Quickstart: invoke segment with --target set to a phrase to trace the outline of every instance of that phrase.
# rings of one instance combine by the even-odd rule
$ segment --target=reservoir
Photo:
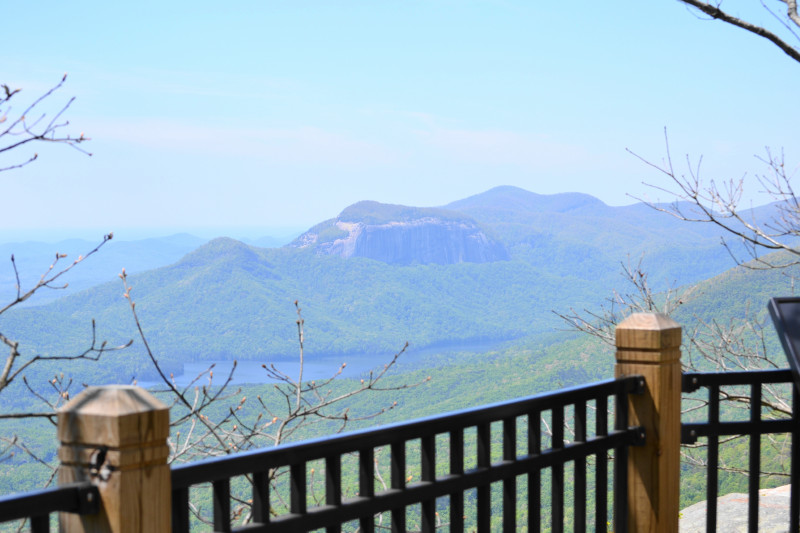
[[[393,354],[356,354],[316,355],[307,353],[304,358],[303,381],[328,379],[334,376],[344,362],[346,365],[338,377],[347,378],[366,378],[372,369],[376,373],[392,360]],[[498,349],[505,341],[492,341],[467,343],[414,349],[410,346],[399,358],[392,372],[416,370],[438,364],[444,359],[457,359]],[[268,374],[262,365],[272,365],[295,381],[299,378],[299,356],[297,360],[282,359],[278,361],[238,361],[230,383],[237,385],[244,384],[275,383],[279,381]],[[183,363],[183,373],[174,377],[177,387],[186,387],[196,380],[194,385],[209,385],[208,369],[214,364],[212,385],[220,386],[226,381],[233,367],[233,361],[209,361]],[[164,384],[157,381],[143,380],[136,383],[145,388],[161,388]]]

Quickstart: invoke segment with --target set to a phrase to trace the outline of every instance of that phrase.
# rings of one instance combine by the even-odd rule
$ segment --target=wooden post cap
[[[62,443],[101,444],[109,447],[118,448],[145,443],[162,442],[169,436],[169,408],[147,391],[136,386],[112,385],[100,387],[89,387],[67,403],[58,413],[58,438]]]
[[[680,357],[679,349],[681,344],[681,326],[668,316],[660,313],[636,313],[629,316],[618,325],[615,332],[617,352],[617,361],[662,362]]]

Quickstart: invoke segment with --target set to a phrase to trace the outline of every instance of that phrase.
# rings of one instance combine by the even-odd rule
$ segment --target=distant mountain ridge
[[[40,291],[29,304],[40,305],[117,278],[123,267],[132,272],[139,272],[156,268],[175,262],[188,253],[205,243],[206,239],[187,234],[175,235],[137,240],[121,240],[117,237],[104,244],[100,251],[72,270],[57,286],[69,285],[66,289]],[[67,255],[57,263],[61,268],[66,267],[80,256],[86,254],[102,242],[102,235],[95,241],[73,239],[55,243],[29,242],[0,244],[0,301],[5,303],[16,297],[16,274],[8,257],[14,255],[23,291],[35,285],[52,261],[56,253]]]
[[[600,200],[590,195],[583,193],[561,193],[549,195],[537,194],[515,186],[498,186],[482,193],[449,203],[443,208],[464,212],[476,209],[488,212],[493,209],[505,211],[525,211],[533,213],[554,212],[565,213],[580,210],[584,213],[596,210],[606,212],[612,209]]]
[[[719,243],[719,232],[709,225],[687,224],[641,205],[610,207],[590,196],[580,194],[540,195],[512,187],[502,187],[438,208],[419,208],[363,202],[345,209],[337,220],[322,222],[306,233],[316,235],[314,245],[263,249],[224,237],[212,240],[168,266],[140,273],[128,268],[137,308],[152,345],[165,362],[230,359],[263,360],[292,356],[296,350],[297,335],[292,301],[299,300],[304,310],[308,354],[388,353],[409,341],[415,347],[529,338],[551,338],[563,324],[550,310],[595,309],[624,284],[619,267],[629,253],[634,263],[645,252],[644,262],[656,287],[697,282],[728,270],[733,262]],[[116,345],[136,336],[118,279],[38,307],[15,310],[0,317],[0,329],[20,339],[22,350],[47,354],[79,351],[84,347],[92,318],[97,318],[97,337]],[[352,233],[334,222],[403,228],[406,233],[394,233],[413,242],[413,222],[435,219],[438,227],[465,225],[461,239],[477,230],[506,249],[507,259],[484,262],[419,260],[425,246],[418,244],[412,260],[376,260],[377,251],[370,256],[318,253],[320,245],[341,246]],[[136,365],[134,356],[124,356],[124,365]],[[385,246],[387,235],[375,241]]]
[[[655,289],[695,282],[715,275],[734,266],[730,256],[720,244],[723,237],[734,253],[746,259],[748,254],[744,246],[716,225],[686,222],[654,208],[678,207],[688,215],[696,214],[696,208],[688,203],[649,205],[640,202],[625,206],[610,206],[595,197],[583,193],[537,194],[514,186],[499,186],[484,192],[443,206],[471,217],[490,231],[506,246],[510,255],[541,266],[561,264],[592,273],[597,276],[606,276],[618,273],[620,262],[638,263],[641,258]],[[741,211],[746,220],[765,221],[778,212],[777,203]]]

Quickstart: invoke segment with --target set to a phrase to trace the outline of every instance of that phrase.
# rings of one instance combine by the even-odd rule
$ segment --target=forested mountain
[[[733,264],[730,256],[720,245],[724,232],[712,224],[689,223],[642,203],[619,207],[608,206],[596,198],[580,193],[541,195],[515,187],[501,186],[471,197],[448,204],[446,208],[465,213],[492,230],[508,248],[512,256],[521,258],[530,263],[547,267],[571,269],[571,273],[578,276],[593,275],[607,277],[615,287],[619,263],[630,257],[635,263],[643,256],[643,266],[650,274],[650,281],[659,288],[690,283],[710,277],[730,268]],[[775,205],[744,212],[745,218],[755,216],[759,220],[766,220],[776,212]],[[728,243],[735,252],[745,256],[740,243],[733,241]],[[689,215],[694,211],[690,204],[680,204],[681,209]]]
[[[149,337],[162,360],[261,359],[293,357],[296,351],[296,331],[293,301],[300,300],[305,319],[308,353],[392,352],[408,340],[415,348],[439,344],[511,339],[551,330],[558,322],[549,309],[571,305],[590,305],[602,287],[594,280],[569,277],[517,260],[478,264],[396,266],[369,259],[319,256],[309,250],[252,248],[234,240],[222,238],[211,241],[173,265],[131,277],[132,294]],[[76,350],[85,342],[91,317],[97,320],[99,337],[117,344],[133,337],[133,325],[120,280],[35,308],[22,309],[3,317],[2,328],[17,332],[23,346],[36,346],[43,351]]]
[[[415,260],[395,264],[367,257],[320,254],[315,246],[261,249],[227,238],[214,239],[169,266],[138,273],[128,267],[135,301],[145,330],[161,360],[172,363],[220,359],[273,360],[293,357],[296,347],[293,301],[300,300],[306,320],[307,351],[312,354],[385,353],[398,349],[407,340],[416,348],[482,341],[541,338],[564,326],[551,310],[595,308],[621,283],[619,264],[629,253],[636,261],[642,253],[657,285],[694,282],[726,270],[732,264],[713,227],[683,223],[641,204],[613,208],[590,196],[579,194],[539,195],[511,187],[500,187],[437,209],[359,203],[344,210],[337,220],[368,225],[398,223],[431,218],[467,224],[508,251],[504,260],[447,264]],[[91,318],[97,318],[98,337],[118,344],[136,336],[121,282],[115,281],[64,298],[44,306],[16,310],[1,317],[0,327],[20,341],[23,352],[61,353],[85,347]],[[132,355],[138,352],[134,345],[120,371],[129,376],[146,363]],[[385,243],[376,235],[376,247],[411,246],[392,234]]]
[[[116,278],[123,267],[136,273],[160,267],[174,262],[204,243],[206,239],[187,234],[177,234],[172,236],[135,240],[122,240],[118,237],[110,240],[103,245],[100,251],[71,271],[60,284],[68,283],[67,289],[40,291],[27,305],[40,305],[79,291],[88,289],[101,283]],[[102,242],[102,235],[98,233],[96,241],[73,239],[54,243],[34,242],[0,243],[0,301],[7,302],[16,296],[17,281],[13,265],[9,259],[13,254],[23,291],[33,286],[53,261],[56,253],[67,255],[59,260],[58,266],[67,266]]]
[[[452,210],[432,208],[417,208],[364,201],[348,207],[336,218],[318,224],[291,243],[290,247],[314,249],[318,254],[346,257],[364,257],[392,264],[453,264],[465,262],[480,263],[505,260],[509,259],[508,252],[501,243],[489,235],[470,217]]]

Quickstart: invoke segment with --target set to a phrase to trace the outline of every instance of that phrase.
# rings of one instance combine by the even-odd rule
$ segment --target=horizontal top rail
[[[80,514],[94,514],[98,512],[100,499],[98,489],[90,481],[74,483],[22,494],[0,497],[0,516],[5,521],[22,519],[47,515],[54,512],[66,512]]]
[[[235,455],[222,456],[172,467],[172,489],[187,488],[195,484],[213,481],[249,474],[255,469],[264,470],[293,463],[300,455],[306,460],[344,454],[368,447],[381,447],[400,440],[406,441],[522,415],[538,410],[547,410],[555,406],[583,402],[600,397],[639,392],[645,384],[640,376],[632,376],[622,379],[610,379],[591,384],[572,387],[519,399],[510,400],[439,415],[341,434],[286,444],[273,448],[243,452]]]
[[[792,381],[792,373],[790,369],[770,369],[766,370],[711,372],[684,373],[682,376],[682,388],[683,392],[691,393],[696,391],[701,387],[716,385],[745,385],[775,383],[787,383]]]

